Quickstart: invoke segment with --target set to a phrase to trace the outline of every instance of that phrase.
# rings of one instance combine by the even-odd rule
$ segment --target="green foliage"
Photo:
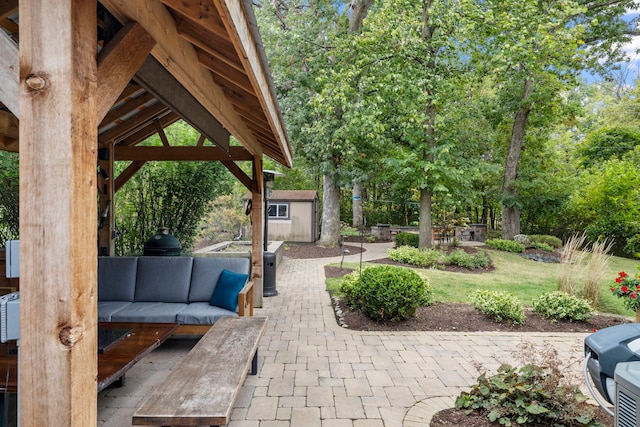
[[[516,253],[521,253],[525,251],[525,245],[511,240],[499,239],[490,239],[485,241],[486,246],[498,250]]]
[[[199,238],[208,244],[213,244],[229,240],[235,240],[240,237],[244,240],[250,239],[250,236],[242,235],[245,226],[250,223],[250,217],[244,213],[242,196],[239,194],[227,194],[218,197],[214,200],[208,203],[207,212],[200,226]]]
[[[170,228],[170,233],[178,239],[185,251],[189,250],[197,234],[210,202],[223,193],[229,192],[233,181],[223,165],[218,162],[148,162],[133,178],[126,183],[116,195],[116,226],[121,235],[116,241],[116,251],[118,255],[138,254],[142,252],[144,242],[155,234],[158,227],[163,226]],[[195,131],[182,122],[178,122],[165,130],[168,137],[177,146],[188,141],[198,140]],[[149,145],[160,144],[158,136],[149,139],[144,143]]]
[[[559,320],[578,321],[588,322],[593,314],[593,310],[588,301],[584,299],[558,291],[549,293],[543,294],[533,300],[533,311],[546,318],[550,319],[555,322]]]
[[[469,254],[462,250],[461,248],[450,253],[446,258],[445,263],[448,264],[454,264],[462,267],[471,269],[484,268],[488,267],[490,263],[490,259],[486,253],[482,252],[478,252],[474,254]]]
[[[375,320],[386,321],[398,321],[414,316],[417,309],[420,305],[431,301],[431,289],[427,281],[415,272],[409,269],[394,266],[382,265],[368,268],[362,271],[356,285],[357,290],[346,290],[350,295],[350,305],[363,311],[366,315]]]
[[[342,282],[340,286],[340,292],[342,295],[347,306],[353,309],[358,309],[360,300],[361,299],[360,294],[361,287],[360,280],[360,272],[357,270],[352,271],[354,272],[349,273],[343,277]]]
[[[396,247],[407,246],[418,248],[419,244],[419,235],[413,233],[405,232],[401,232],[396,234],[394,239]]]
[[[532,244],[541,243],[551,246],[553,248],[561,248],[563,245],[561,239],[555,236],[547,235],[529,235],[529,238]]]
[[[554,248],[548,244],[541,242],[534,242],[532,245],[534,248],[548,252],[553,252],[554,250]]]
[[[640,145],[640,133],[635,129],[625,126],[604,126],[588,134],[579,146],[577,154],[580,156],[583,166],[587,168],[606,161],[612,158],[616,158],[621,159],[624,154],[634,149],[634,147]]]
[[[483,373],[478,378],[478,383],[472,386],[470,392],[462,392],[455,401],[456,408],[465,410],[469,413],[474,412],[485,413],[491,422],[506,426],[517,425],[571,426],[604,427],[596,419],[593,409],[586,402],[587,400],[578,386],[563,384],[561,371],[552,365],[542,366],[528,364],[518,369],[505,365],[500,366],[496,374],[488,377]]]
[[[483,290],[478,290],[472,295],[471,300],[475,308],[479,311],[488,316],[497,322],[508,321],[515,325],[524,323],[525,317],[523,308],[518,298],[510,294],[502,292]]]
[[[17,239],[19,236],[19,163],[17,154],[3,151],[0,151],[0,245],[4,245],[7,240]]]
[[[640,258],[640,234],[636,234],[628,239],[627,240],[623,250],[624,253],[631,257]]]
[[[401,246],[395,249],[390,248],[387,252],[390,259],[397,262],[405,263],[422,267],[435,267],[439,265],[444,264],[446,255],[442,251],[434,249],[427,249],[421,250],[415,247],[409,246]]]

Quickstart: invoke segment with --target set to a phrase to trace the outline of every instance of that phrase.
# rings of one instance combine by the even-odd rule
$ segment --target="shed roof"
[[[270,197],[270,201],[313,201],[318,198],[316,190],[273,190]],[[251,199],[251,194],[247,194],[242,198],[245,200]]]

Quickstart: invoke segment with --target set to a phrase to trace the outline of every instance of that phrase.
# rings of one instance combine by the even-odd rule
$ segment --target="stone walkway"
[[[319,259],[286,259],[277,270],[277,296],[264,299],[264,307],[256,310],[256,315],[269,317],[268,329],[260,344],[260,370],[258,376],[248,376],[237,401],[228,427],[408,427],[427,426],[432,414],[451,405],[457,395],[474,383],[478,375],[477,366],[492,372],[502,363],[523,364],[514,357],[522,343],[532,343],[537,354],[546,344],[556,349],[563,360],[576,360],[568,370],[577,377],[575,383],[581,383],[582,346],[586,334],[395,332],[360,332],[341,328],[337,325],[329,297],[325,289],[324,264],[341,261],[339,257]],[[99,427],[121,427],[131,425],[131,416],[151,389],[165,378],[173,365],[195,342],[191,340],[171,340],[129,370],[126,387],[108,389],[100,393],[98,399]],[[384,257],[389,244],[364,244],[367,250],[362,257],[363,261]],[[345,256],[345,261],[359,261],[360,254]]]

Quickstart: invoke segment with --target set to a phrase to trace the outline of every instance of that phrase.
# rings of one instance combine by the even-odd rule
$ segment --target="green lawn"
[[[557,290],[560,265],[537,262],[531,261],[512,253],[492,250],[486,250],[489,254],[495,267],[492,272],[476,274],[447,272],[439,270],[421,269],[416,270],[429,280],[434,289],[434,297],[435,301],[452,302],[468,302],[471,294],[480,289],[505,291],[513,294],[519,298],[524,305],[531,305],[532,299],[541,294]],[[633,316],[633,313],[625,308],[621,300],[612,296],[609,289],[619,271],[625,271],[630,274],[637,274],[640,262],[624,258],[612,257],[607,278],[602,284],[602,288],[598,310],[602,312]],[[327,279],[327,290],[334,290],[338,289],[341,279]],[[344,267],[357,269],[360,265],[356,263],[345,263]],[[370,263],[364,265],[376,265]]]

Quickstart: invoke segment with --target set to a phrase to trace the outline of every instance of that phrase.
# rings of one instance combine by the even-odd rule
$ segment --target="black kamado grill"
[[[180,256],[182,252],[182,247],[179,241],[173,235],[169,234],[169,228],[165,227],[159,227],[157,233],[146,241],[144,245],[144,256]]]

